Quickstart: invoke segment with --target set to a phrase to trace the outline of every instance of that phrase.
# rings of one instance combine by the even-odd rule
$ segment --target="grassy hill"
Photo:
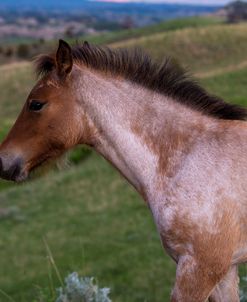
[[[223,24],[212,26],[193,28],[189,28],[179,29],[174,31],[154,33],[150,35],[142,37],[130,39],[130,40],[113,44],[113,46],[120,47],[142,47],[153,56],[161,61],[164,56],[169,56],[174,58],[194,72],[200,72],[226,66],[230,64],[236,64],[246,59],[246,53],[247,41],[246,37],[247,33],[247,27],[245,23],[231,25]]]
[[[54,301],[55,294],[54,290],[60,283],[51,262],[51,256],[46,246],[48,244],[60,273],[63,279],[69,272],[76,271],[83,275],[95,276],[102,286],[112,287],[112,302],[154,302],[169,301],[169,295],[175,276],[175,265],[163,251],[149,211],[138,195],[107,162],[94,153],[85,161],[68,169],[50,173],[43,177],[21,185],[12,185],[0,182],[0,302]],[[204,87],[229,101],[247,105],[247,52],[247,24],[228,25],[211,23],[204,26],[187,26],[170,30],[143,29],[141,34],[132,35],[128,41],[124,36],[124,42],[114,40],[113,46],[142,46],[159,60],[164,54],[171,55],[182,64],[190,67]],[[17,63],[0,67],[1,76],[0,87],[0,137],[4,135],[12,123],[35,80],[29,63]],[[241,267],[241,273],[245,275],[245,267]]]
[[[144,36],[149,36],[155,33],[174,31],[179,29],[188,28],[196,28],[219,24],[223,24],[223,19],[219,18],[211,17],[193,17],[189,18],[185,18],[177,19],[159,23],[151,26],[136,29],[122,30],[116,30],[104,33],[99,35],[83,36],[80,40],[87,40],[94,43],[99,44],[108,44],[116,42],[128,40],[131,38],[136,38]],[[17,60],[21,60],[29,58],[34,56],[43,52],[48,52],[55,46],[56,42],[52,41],[46,41],[29,38],[13,37],[6,40],[1,38],[0,53],[0,64],[9,63]],[[67,38],[68,41],[72,42],[76,42],[74,38]]]
[[[174,19],[159,23],[154,25],[141,28],[127,29],[126,30],[107,32],[109,33],[93,36],[87,36],[83,38],[83,39],[93,43],[100,44],[111,44],[117,42],[122,42],[127,40],[134,39],[142,37],[148,37],[154,34],[167,32],[179,30],[186,28],[196,28],[207,27],[218,24],[223,24],[224,20],[220,18],[212,17],[192,17],[186,18]]]

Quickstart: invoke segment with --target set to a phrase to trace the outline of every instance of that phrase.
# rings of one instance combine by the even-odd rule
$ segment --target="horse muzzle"
[[[23,180],[27,177],[27,171],[26,173],[23,169],[23,160],[21,157],[17,156],[18,157],[13,157],[9,155],[0,154],[0,177],[4,179],[14,181],[19,182]]]

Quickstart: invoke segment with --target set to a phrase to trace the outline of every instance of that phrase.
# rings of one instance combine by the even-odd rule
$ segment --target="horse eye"
[[[43,107],[43,106],[46,104],[39,101],[33,100],[32,100],[29,105],[29,110],[32,111],[40,111]]]

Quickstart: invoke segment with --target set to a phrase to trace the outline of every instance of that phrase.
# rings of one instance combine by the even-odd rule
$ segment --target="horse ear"
[[[70,73],[72,69],[73,64],[72,51],[70,45],[66,42],[60,39],[59,41],[59,45],[56,54],[56,62],[58,74],[64,76]]]

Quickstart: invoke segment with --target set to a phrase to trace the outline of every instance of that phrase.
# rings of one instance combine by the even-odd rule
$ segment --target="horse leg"
[[[224,278],[219,282],[210,296],[209,301],[210,302],[239,302],[239,286],[238,267],[236,266],[232,266]]]
[[[206,302],[216,285],[222,277],[222,272],[218,274],[214,271],[214,267],[210,267],[205,263],[201,263],[191,256],[184,256],[179,259],[176,274],[176,280],[174,288],[172,294],[171,302]]]

